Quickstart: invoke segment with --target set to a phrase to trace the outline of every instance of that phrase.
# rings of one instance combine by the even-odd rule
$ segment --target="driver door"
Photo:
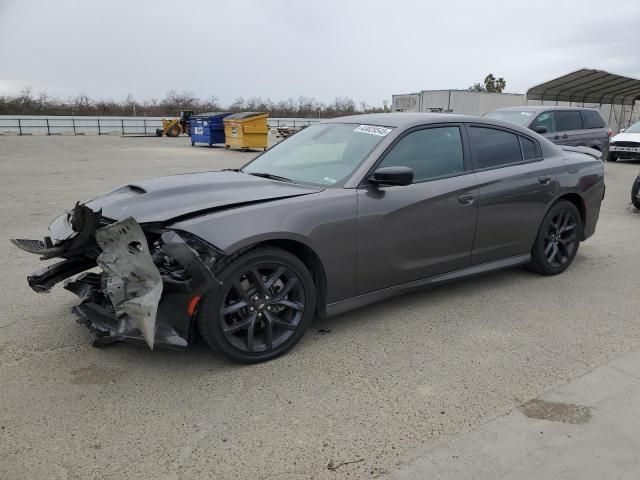
[[[478,216],[478,181],[470,166],[470,156],[463,139],[462,126],[448,124],[444,126],[429,126],[411,130],[392,145],[376,168],[390,166],[407,166],[414,170],[414,183],[406,186],[380,186],[365,184],[358,189],[358,292],[362,294],[456,270],[470,266],[472,245]]]

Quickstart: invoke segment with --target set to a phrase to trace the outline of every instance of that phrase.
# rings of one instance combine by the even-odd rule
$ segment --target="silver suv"
[[[601,151],[603,159],[607,158],[611,132],[597,109],[574,107],[542,106],[523,106],[519,107],[506,107],[487,113],[485,117],[501,120],[524,126],[544,136],[555,144],[571,146],[585,146]]]

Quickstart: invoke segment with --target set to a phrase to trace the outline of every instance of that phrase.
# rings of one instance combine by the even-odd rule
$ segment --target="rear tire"
[[[631,193],[631,202],[636,209],[640,210],[640,174],[635,180],[632,186]]]
[[[314,317],[316,309],[316,290],[312,275],[301,260],[285,250],[271,247],[260,247],[251,250],[233,260],[217,275],[223,284],[203,297],[198,308],[198,326],[202,337],[211,348],[220,352],[230,360],[241,363],[256,363],[270,360],[289,351],[302,337]]]
[[[556,275],[566,270],[573,261],[578,250],[582,233],[582,223],[580,213],[573,203],[562,200],[551,207],[542,221],[531,255],[532,259],[529,266],[532,270],[544,275]]]

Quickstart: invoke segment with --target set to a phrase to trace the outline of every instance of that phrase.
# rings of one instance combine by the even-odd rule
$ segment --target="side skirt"
[[[326,305],[326,316],[333,316],[399,295],[413,291],[424,287],[433,286],[498,270],[514,267],[528,263],[531,259],[531,254],[525,254],[473,266],[447,273],[379,290],[341,301]]]

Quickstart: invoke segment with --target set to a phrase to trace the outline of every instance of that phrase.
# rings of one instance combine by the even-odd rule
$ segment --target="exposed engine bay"
[[[12,243],[24,251],[40,255],[41,261],[59,257],[64,259],[28,276],[29,286],[36,292],[45,293],[65,279],[64,288],[78,296],[82,302],[72,310],[93,334],[94,346],[102,346],[119,341],[145,343],[152,349],[156,346],[172,348],[185,348],[193,337],[193,319],[198,302],[205,291],[220,284],[213,275],[213,266],[224,254],[203,240],[186,232],[167,228],[160,224],[139,224],[132,216],[116,222],[104,217],[101,210],[96,212],[86,205],[76,204],[73,210],[55,220],[50,227],[50,236],[40,240],[13,239]],[[99,266],[102,272],[89,271]]]

